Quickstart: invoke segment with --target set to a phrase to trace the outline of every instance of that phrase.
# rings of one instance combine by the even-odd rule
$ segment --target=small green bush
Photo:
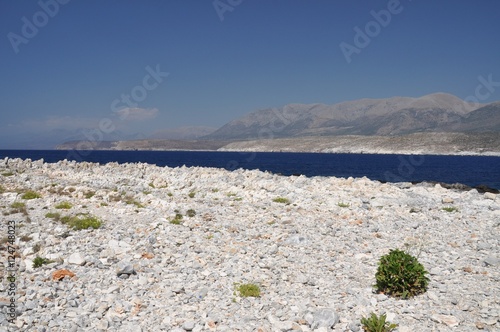
[[[172,219],[170,221],[171,224],[180,225],[182,223],[183,215],[179,213],[176,213],[175,217]]]
[[[68,202],[62,202],[58,204],[54,207],[57,209],[68,209],[72,208],[72,204]]]
[[[0,194],[5,192],[6,190],[1,184],[0,187]]]
[[[133,198],[129,197],[124,198],[126,199],[125,202],[126,204],[130,204],[134,205],[138,208],[144,208],[144,205],[143,205],[139,202]]]
[[[458,208],[454,207],[453,207],[449,206],[451,207],[443,207],[442,210],[452,213],[450,212],[458,212]]]
[[[349,204],[341,202],[340,201],[337,205],[342,208],[346,208],[350,206]]]
[[[26,216],[27,214],[28,216],[28,211],[27,211],[25,203],[21,202],[15,202],[10,205],[11,210],[7,213],[4,213],[4,215],[12,214],[21,213]]]
[[[286,198],[280,197],[273,199],[273,202],[285,204],[290,204],[290,200]]]
[[[52,219],[56,221],[59,221],[61,216],[60,215],[59,213],[55,212],[49,212],[45,214],[45,217],[48,218]]]
[[[30,190],[28,190],[20,197],[23,199],[28,200],[40,198],[43,197],[40,194]]]
[[[243,297],[260,297],[260,288],[258,285],[254,284],[236,284],[236,290],[242,298]]]
[[[14,174],[13,172],[9,171],[7,172],[5,172],[1,173],[1,175],[6,177],[13,176]]]
[[[188,194],[189,198],[194,198],[196,193],[193,191]]]
[[[100,228],[102,225],[102,221],[95,217],[84,214],[79,214],[81,215],[73,216],[65,216],[61,218],[60,217],[60,221],[67,225],[75,230],[79,230],[91,228],[96,229]]]
[[[189,217],[194,217],[196,215],[196,211],[194,209],[190,209],[186,211],[186,215]]]
[[[95,192],[93,191],[88,191],[84,193],[85,198],[89,199],[92,198],[95,194]]]
[[[42,266],[43,265],[52,263],[54,261],[48,260],[48,259],[37,256],[33,261],[33,268],[38,268]]]
[[[16,209],[25,209],[26,206],[25,203],[21,202],[15,202],[11,204],[10,207]]]
[[[397,328],[397,324],[393,324],[388,322],[386,322],[386,315],[384,314],[379,317],[374,313],[371,313],[371,316],[368,318],[362,317],[361,322],[363,325],[363,330],[366,332],[390,332]]]
[[[385,255],[380,258],[378,269],[375,275],[376,281],[375,286],[378,292],[405,299],[423,293],[427,290],[427,286],[429,280],[426,276],[428,273],[415,257],[401,250],[396,249],[390,251],[389,254]]]

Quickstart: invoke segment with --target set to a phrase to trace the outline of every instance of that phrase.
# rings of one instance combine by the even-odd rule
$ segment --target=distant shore
[[[289,152],[334,153],[379,154],[432,155],[461,155],[500,156],[500,133],[479,133],[475,134],[453,133],[418,133],[409,135],[395,136],[358,136],[354,135],[342,136],[319,136],[235,141],[213,140],[151,140],[90,142],[82,141],[68,142],[55,147],[62,150],[85,149],[96,150],[136,150],[159,151],[224,151],[247,152]]]

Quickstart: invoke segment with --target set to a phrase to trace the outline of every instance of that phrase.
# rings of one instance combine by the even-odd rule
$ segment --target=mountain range
[[[443,93],[437,93],[418,98],[402,97],[396,97],[385,99],[364,99],[339,103],[334,105],[316,104],[290,104],[280,108],[270,108],[253,112],[241,118],[233,120],[212,133],[203,138],[207,139],[221,139],[246,140],[251,139],[295,137],[312,136],[365,135],[387,136],[404,135],[421,132],[500,132],[500,102],[488,104],[474,104],[468,103],[452,95]]]
[[[395,97],[384,99],[363,99],[344,102],[332,105],[320,104],[289,104],[279,108],[269,108],[255,111],[229,122],[216,130],[206,127],[190,127],[156,133],[148,139],[106,142],[94,142],[94,149],[114,149],[169,150],[173,149],[206,150],[283,151],[349,152],[360,151],[364,153],[401,153],[424,152],[444,154],[448,151],[455,153],[492,154],[500,154],[500,102],[481,104],[468,103],[453,95],[444,93],[435,93],[417,98],[405,97]],[[78,145],[78,140],[59,145],[58,149],[72,149]]]

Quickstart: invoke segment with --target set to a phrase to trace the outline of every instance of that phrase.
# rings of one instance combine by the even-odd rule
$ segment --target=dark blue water
[[[172,151],[74,151],[52,150],[0,150],[0,158],[10,157],[37,160],[43,158],[45,162],[55,162],[66,159],[70,160],[96,162],[101,164],[111,162],[125,163],[130,162],[140,162],[165,166],[175,167],[184,165],[191,166],[214,167],[232,170],[239,168],[248,169],[258,169],[286,175],[295,175],[302,174],[306,176],[367,177],[371,179],[392,182],[411,181],[409,182],[432,181],[448,183],[460,183],[472,186],[485,185],[492,188],[500,189],[500,157],[474,156],[417,156],[357,154],[290,153],[250,153],[228,152]]]

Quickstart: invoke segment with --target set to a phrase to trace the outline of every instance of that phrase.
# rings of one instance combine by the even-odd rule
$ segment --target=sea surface
[[[448,183],[459,183],[474,187],[480,185],[485,185],[492,188],[500,189],[500,157],[484,156],[455,156],[355,154],[261,152],[257,153],[245,152],[169,151],[101,151],[29,150],[0,150],[0,158],[19,158],[35,160],[43,159],[47,162],[51,163],[66,159],[71,160],[101,163],[116,162],[120,163],[137,162],[173,167],[188,166],[213,167],[231,170],[240,168],[247,169],[257,169],[287,175],[354,177],[361,177],[365,176],[373,180],[388,182],[409,182],[432,181]]]

